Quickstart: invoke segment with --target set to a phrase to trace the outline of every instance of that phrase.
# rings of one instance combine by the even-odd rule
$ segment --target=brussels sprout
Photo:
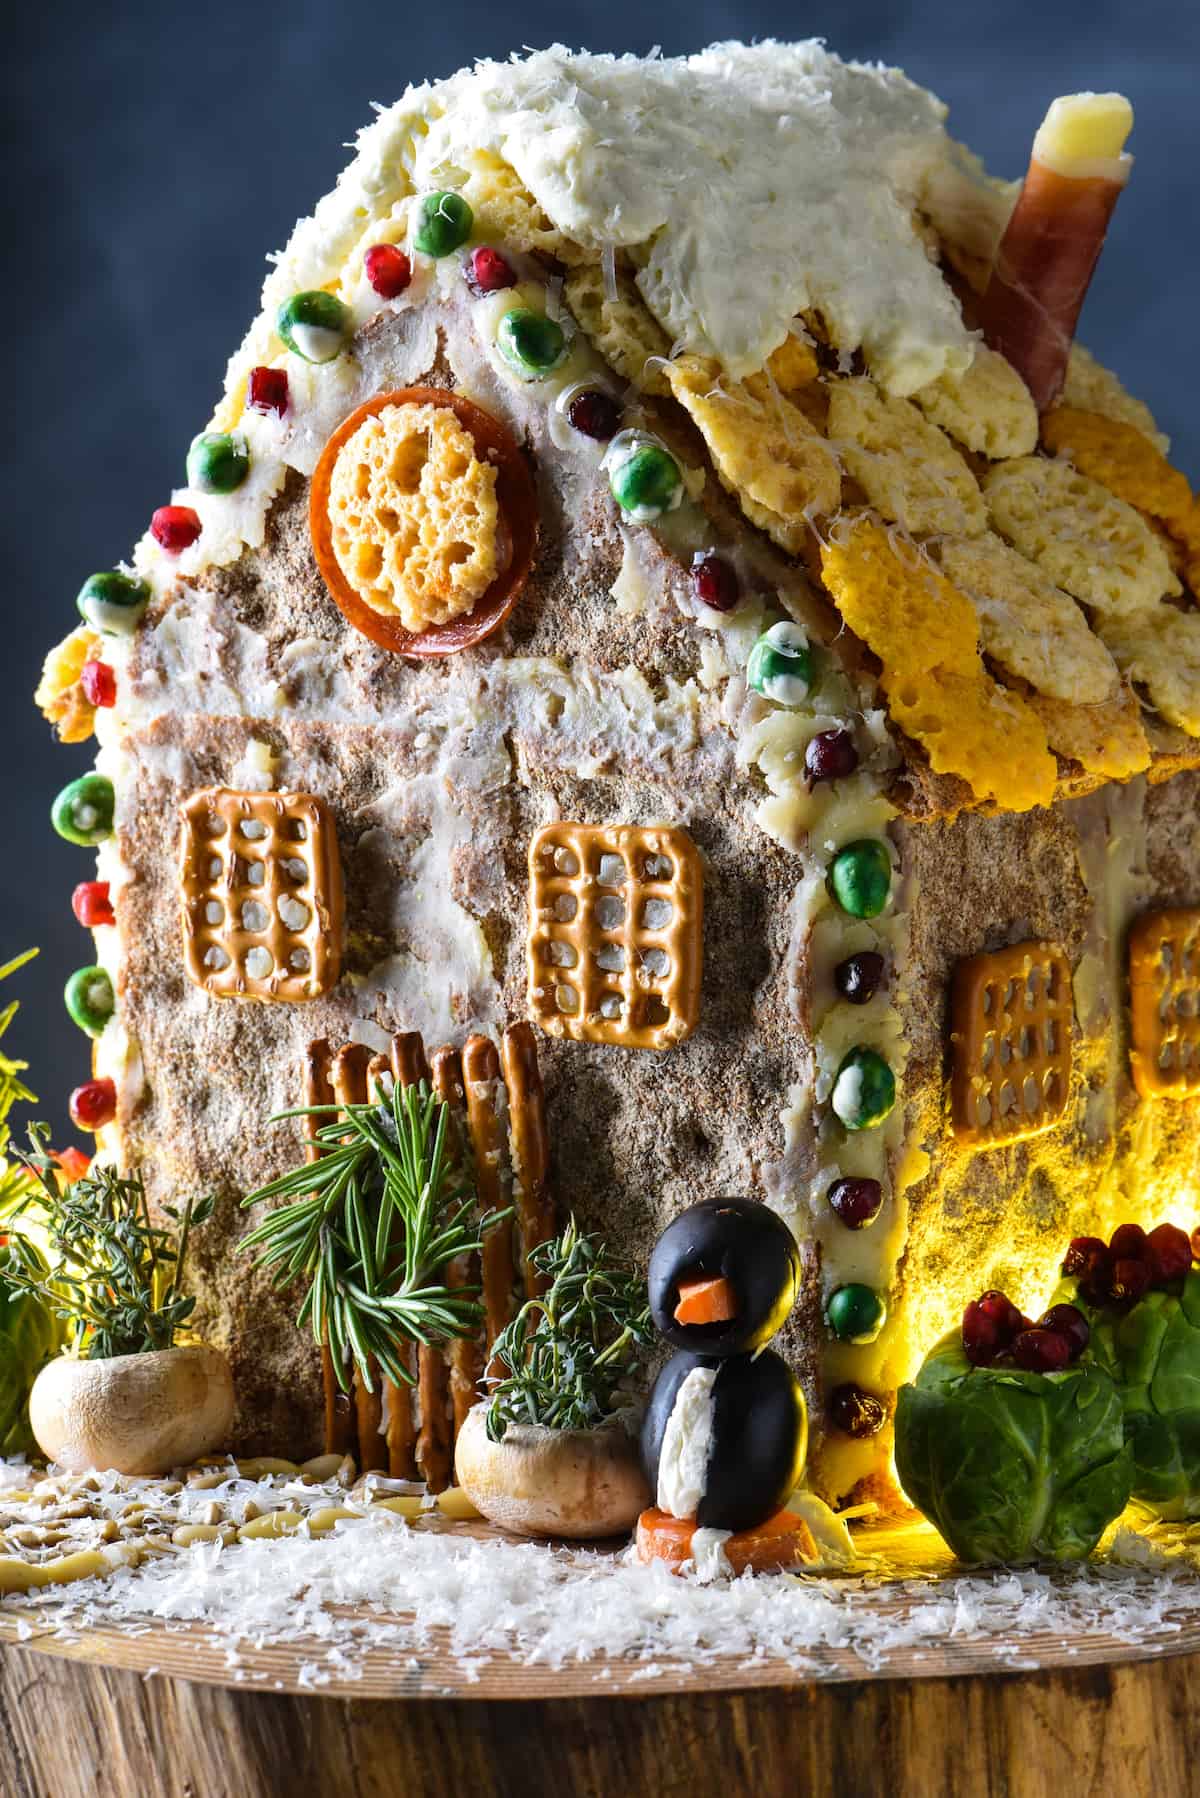
[[[0,1456],[37,1452],[28,1416],[28,1396],[34,1380],[44,1363],[63,1346],[64,1330],[38,1297],[20,1293],[0,1275]]]
[[[1178,1297],[1166,1290],[1152,1290],[1123,1314],[1084,1308],[1092,1329],[1089,1353],[1115,1380],[1123,1408],[1126,1434],[1133,1455],[1133,1495],[1169,1519],[1200,1518],[1200,1271],[1188,1272]]]
[[[1040,1558],[1075,1561],[1091,1553],[1106,1526],[1122,1511],[1130,1494],[1132,1456],[1124,1440],[1120,1398],[1111,1377],[1097,1364],[1085,1362],[1049,1376],[1007,1368],[971,1367],[957,1330],[943,1338],[927,1357],[914,1383],[899,1390],[896,1417],[896,1462],[902,1488],[964,1562],[1017,1564]]]

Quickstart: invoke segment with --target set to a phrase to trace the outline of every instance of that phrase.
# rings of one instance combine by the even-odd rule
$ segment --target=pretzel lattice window
[[[213,997],[297,1003],[318,998],[336,983],[340,966],[343,906],[341,870],[334,824],[324,801],[305,793],[245,792],[212,787],[193,794],[181,808],[180,873],[184,959],[189,978]]]
[[[1144,1099],[1184,1099],[1200,1095],[1200,908],[1171,908],[1149,912],[1138,918],[1131,929],[1128,944],[1131,1011],[1131,1067],[1136,1088]]]
[[[983,954],[961,961],[955,969],[951,1011],[952,1074],[951,1097],[954,1134],[961,1143],[982,1147],[1018,1140],[1048,1130],[1062,1117],[1068,1101],[1072,1060],[1073,997],[1070,965],[1062,949],[1044,942],[1027,941],[991,954]]]
[[[701,973],[703,880],[699,855],[688,834],[677,826],[604,826],[565,822],[548,825],[535,836],[530,849],[531,909],[528,957],[530,1008],[548,1035],[654,1051],[670,1048],[690,1035],[698,1019]]]

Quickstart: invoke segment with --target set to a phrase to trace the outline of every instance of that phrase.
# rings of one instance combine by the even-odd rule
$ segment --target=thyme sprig
[[[573,1218],[560,1236],[536,1246],[528,1259],[547,1284],[545,1292],[527,1301],[495,1341],[492,1359],[508,1370],[502,1378],[493,1379],[487,1426],[490,1439],[500,1442],[510,1424],[531,1423],[558,1430],[592,1429],[609,1419],[620,1406],[624,1388],[635,1377],[653,1337],[645,1280],[609,1254],[600,1236],[580,1233]]]
[[[181,1290],[190,1232],[211,1217],[214,1199],[190,1200],[182,1210],[163,1208],[178,1225],[177,1233],[152,1223],[141,1174],[122,1176],[113,1168],[95,1161],[83,1177],[66,1185],[48,1149],[46,1126],[34,1125],[29,1129],[30,1150],[18,1154],[27,1185],[6,1208],[8,1217],[33,1215],[46,1233],[48,1256],[27,1235],[11,1235],[5,1277],[12,1287],[37,1295],[70,1329],[70,1346],[77,1355],[92,1360],[171,1348],[193,1312],[196,1300]]]
[[[401,1355],[404,1342],[431,1344],[474,1334],[482,1318],[477,1285],[449,1285],[444,1277],[451,1261],[480,1250],[482,1234],[507,1212],[478,1217],[473,1183],[455,1155],[450,1108],[424,1084],[394,1087],[389,1097],[378,1087],[374,1103],[307,1107],[279,1114],[272,1122],[307,1116],[326,1118],[314,1132],[320,1158],[295,1168],[243,1198],[243,1206],[284,1198],[243,1240],[241,1248],[255,1250],[261,1266],[273,1268],[276,1287],[301,1277],[309,1283],[296,1320],[329,1348],[338,1383],[348,1388],[352,1364],[366,1387],[373,1390],[373,1360],[390,1381],[412,1383],[413,1376]]]

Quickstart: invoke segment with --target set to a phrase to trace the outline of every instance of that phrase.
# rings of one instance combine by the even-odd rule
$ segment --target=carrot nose
[[[737,1314],[737,1299],[731,1283],[726,1278],[701,1276],[678,1282],[678,1300],[674,1313],[675,1322],[685,1325],[722,1323],[733,1319]]]

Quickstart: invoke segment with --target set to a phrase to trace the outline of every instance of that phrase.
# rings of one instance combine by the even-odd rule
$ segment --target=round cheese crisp
[[[366,605],[381,614],[398,617],[405,630],[418,634],[471,612],[499,573],[500,516],[496,496],[496,468],[479,457],[474,439],[449,407],[430,404],[395,404],[366,417],[339,450],[329,483],[328,510],[334,555],[346,581]]]

